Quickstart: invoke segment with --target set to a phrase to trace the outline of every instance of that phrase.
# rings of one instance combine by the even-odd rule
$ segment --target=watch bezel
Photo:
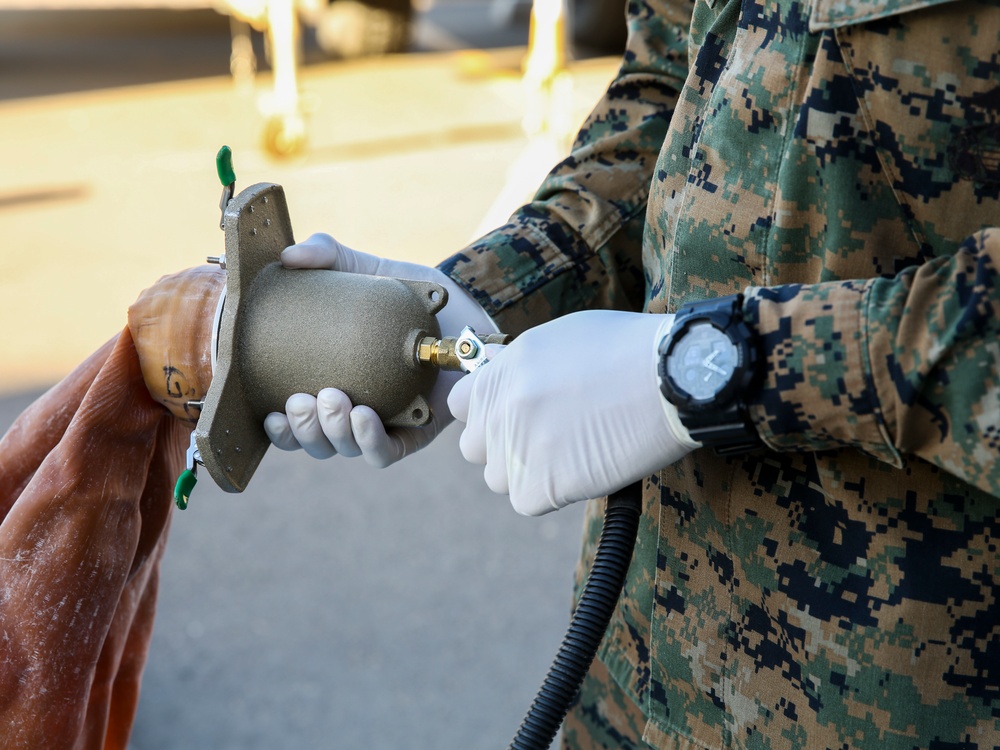
[[[756,370],[757,350],[753,343],[753,333],[740,317],[716,310],[703,312],[695,311],[683,316],[664,338],[659,347],[659,372],[661,387],[664,397],[680,411],[694,413],[724,411],[733,404],[740,402],[740,398],[751,386]],[[737,350],[737,364],[729,381],[712,397],[705,399],[696,399],[667,373],[667,361],[677,346],[695,325],[707,323],[725,335]]]

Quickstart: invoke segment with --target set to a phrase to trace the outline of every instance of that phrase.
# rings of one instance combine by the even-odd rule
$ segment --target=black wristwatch
[[[663,396],[677,407],[680,419],[692,438],[722,454],[741,453],[757,447],[762,443],[749,417],[747,399],[760,381],[761,361],[758,339],[743,319],[741,294],[687,304],[677,313],[674,324],[659,345],[658,375]]]

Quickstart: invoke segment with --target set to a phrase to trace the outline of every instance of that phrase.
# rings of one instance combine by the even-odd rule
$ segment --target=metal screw
[[[463,359],[470,359],[476,356],[478,352],[478,347],[474,342],[467,340],[463,340],[458,344],[457,349],[459,356]]]
[[[207,262],[211,264],[215,264],[219,265],[221,269],[226,270],[226,258],[225,254],[217,256],[207,256]]]

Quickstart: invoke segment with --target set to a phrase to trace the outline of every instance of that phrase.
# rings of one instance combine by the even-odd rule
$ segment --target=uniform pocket
[[[957,0],[812,0],[809,27],[810,31],[841,27],[875,20],[919,9],[956,1]]]
[[[856,2],[849,7],[844,0],[812,0],[815,16],[809,24],[826,24],[835,38],[884,171],[925,257],[950,254],[970,235],[996,223],[1000,188],[1000,64],[995,57],[1000,45],[1000,4],[998,0],[930,2]]]

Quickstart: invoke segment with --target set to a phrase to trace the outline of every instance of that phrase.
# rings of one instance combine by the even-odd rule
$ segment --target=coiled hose
[[[608,496],[604,525],[591,571],[569,626],[551,667],[508,750],[543,750],[549,748],[579,689],[606,631],[622,590],[633,552],[642,508],[641,484],[636,482]]]

